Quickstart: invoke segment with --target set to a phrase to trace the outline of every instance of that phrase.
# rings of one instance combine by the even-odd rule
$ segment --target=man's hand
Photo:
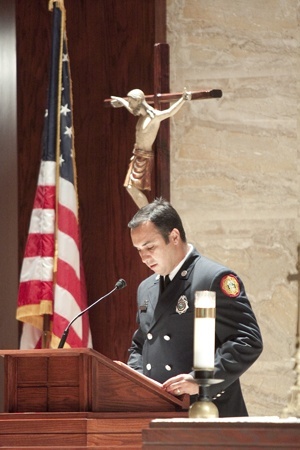
[[[180,374],[165,381],[162,386],[166,391],[176,396],[184,394],[194,395],[199,393],[199,386],[192,376],[193,375],[187,374]]]

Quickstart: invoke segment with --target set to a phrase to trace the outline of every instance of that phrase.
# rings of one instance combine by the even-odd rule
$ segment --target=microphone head
[[[115,287],[115,288],[119,290],[125,287],[126,287],[127,284],[125,280],[124,279],[120,279],[116,282]]]

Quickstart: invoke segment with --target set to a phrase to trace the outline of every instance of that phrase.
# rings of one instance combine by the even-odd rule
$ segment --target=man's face
[[[151,221],[147,221],[136,228],[131,229],[131,237],[133,245],[138,251],[143,262],[154,272],[161,275],[166,275],[170,273],[181,260],[181,255],[179,247],[179,233],[177,229],[172,230],[169,236],[169,241],[167,244],[158,229]]]

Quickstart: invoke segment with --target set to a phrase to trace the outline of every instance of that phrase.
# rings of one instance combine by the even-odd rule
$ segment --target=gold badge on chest
[[[180,315],[186,312],[189,307],[187,297],[183,295],[178,299],[176,307],[176,313],[178,313]]]

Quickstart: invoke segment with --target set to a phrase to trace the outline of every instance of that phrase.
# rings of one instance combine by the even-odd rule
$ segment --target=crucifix
[[[170,139],[169,121],[163,120],[174,115],[183,105],[186,100],[217,98],[222,96],[222,90],[199,91],[176,93],[160,93],[169,91],[169,44],[155,44],[154,49],[154,95],[145,95],[140,89],[135,89],[129,92],[125,98],[113,96],[105,101],[105,106],[124,107],[130,112],[139,117],[136,127],[136,140],[124,185],[136,204],[140,208],[149,202],[144,191],[151,191],[152,168],[154,170],[155,196],[162,196],[169,201],[170,195],[170,157],[169,153]],[[169,102],[177,101],[170,106]],[[155,144],[155,151],[151,148]]]

